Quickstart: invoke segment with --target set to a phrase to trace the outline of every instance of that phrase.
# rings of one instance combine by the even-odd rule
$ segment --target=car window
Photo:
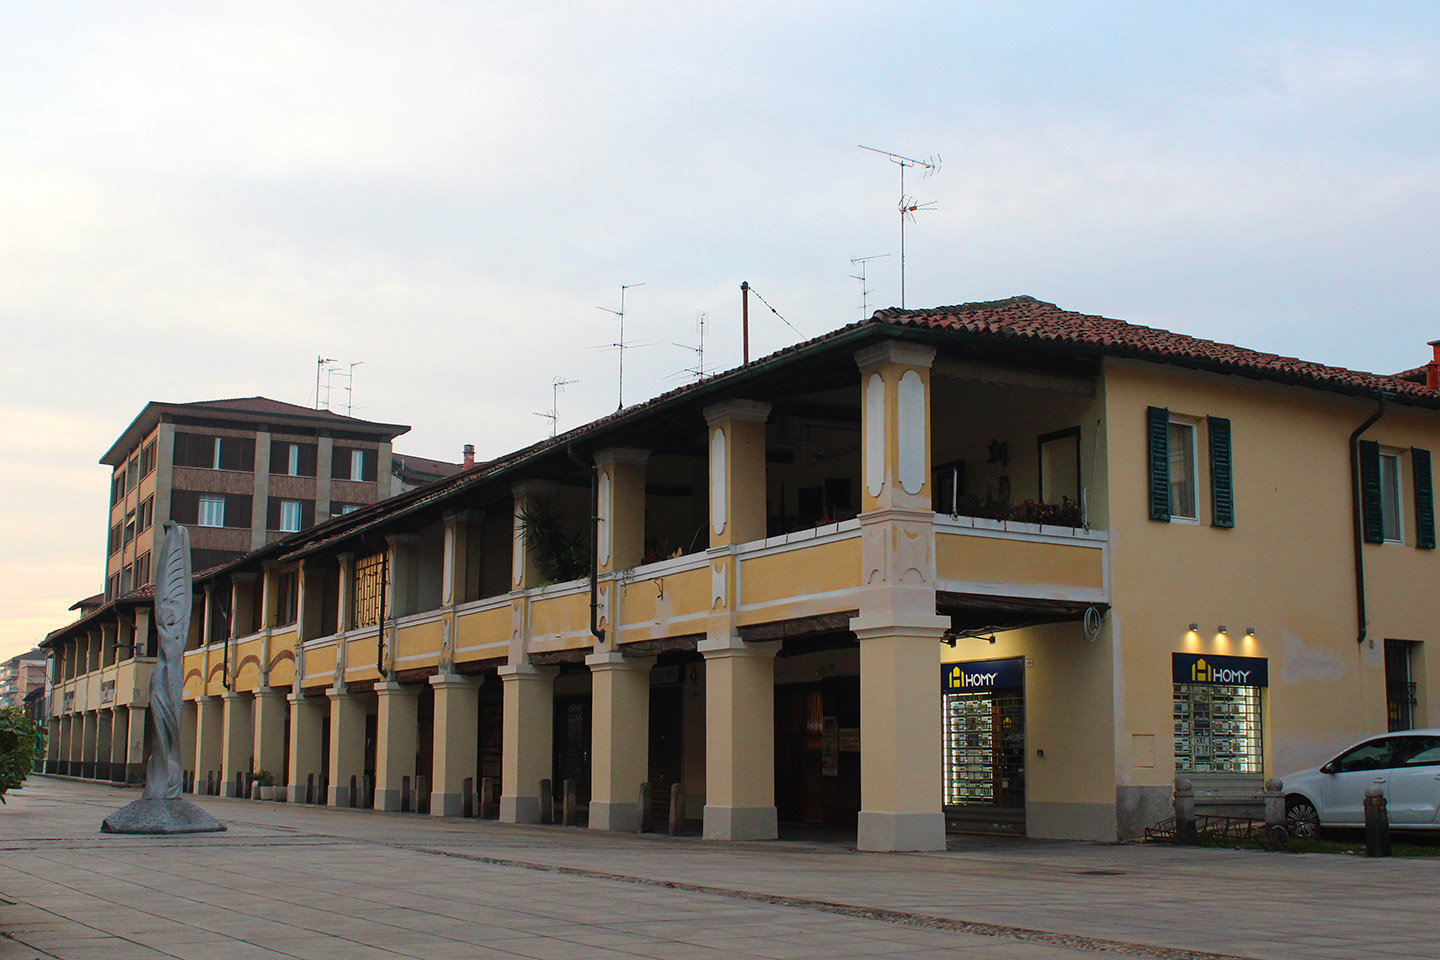
[[[1440,765],[1440,737],[1405,737],[1402,741],[1396,755],[1395,766],[1413,766]]]
[[[1398,738],[1386,737],[1370,741],[1355,747],[1335,759],[1334,764],[1338,773],[1383,769],[1392,766],[1392,758]]]

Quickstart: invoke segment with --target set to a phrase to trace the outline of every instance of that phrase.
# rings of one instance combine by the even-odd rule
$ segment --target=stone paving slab
[[[1168,960],[1440,957],[1434,894],[1440,863],[966,837],[944,854],[860,854],[842,843],[715,844],[692,838],[675,839],[210,798],[196,802],[228,825],[228,832],[179,838],[100,835],[99,821],[135,793],[81,782],[36,778],[0,812],[0,958],[329,958],[464,957],[659,960],[962,957],[989,960],[1092,957],[1101,953]]]

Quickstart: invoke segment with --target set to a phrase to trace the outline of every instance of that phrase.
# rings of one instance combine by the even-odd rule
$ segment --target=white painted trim
[[[858,517],[811,529],[799,531],[737,545],[736,553],[743,559],[786,552],[790,550],[860,537],[860,522]]]
[[[926,455],[926,400],[924,384],[916,371],[908,370],[900,377],[897,387],[897,480],[905,492],[912,495],[920,493],[928,479],[925,467]]]
[[[710,493],[711,523],[713,532],[716,536],[723,534],[727,520],[727,442],[723,426],[716,426],[712,434],[710,448],[710,474],[711,486]]]
[[[1101,589],[1049,584],[1028,584],[997,582],[938,580],[936,584],[937,591],[971,594],[994,595],[1035,599],[1064,600],[1094,603],[1109,603],[1108,591]]]
[[[813,602],[818,600],[852,596],[858,600],[862,591],[862,587],[856,586],[809,594],[798,594],[790,597],[750,604],[740,603],[737,607],[737,612],[756,611],[782,606]]]
[[[500,608],[510,608],[512,601],[510,593],[505,593],[463,603],[455,606],[454,610],[457,617],[463,616]]]
[[[396,628],[419,625],[442,620],[445,612],[442,608],[408,615],[398,618],[394,618],[392,622]]]
[[[993,520],[983,518],[957,517],[937,514],[935,518],[935,533],[1083,546],[1101,547],[1107,543],[1109,538],[1108,531]]]
[[[454,650],[456,654],[464,652],[502,648],[508,648],[509,642],[509,638],[501,640],[463,647],[458,647]]]
[[[863,454],[866,490],[873,497],[878,497],[883,489],[885,477],[885,454],[886,448],[885,425],[886,418],[885,403],[885,386],[883,378],[877,373],[870,373],[866,384],[864,402],[865,418]]]

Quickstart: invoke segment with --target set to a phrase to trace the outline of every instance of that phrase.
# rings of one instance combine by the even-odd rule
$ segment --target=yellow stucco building
[[[272,773],[278,798],[455,816],[474,811],[492,781],[502,821],[541,819],[541,781],[570,782],[590,828],[635,830],[646,798],[661,819],[674,798],[709,839],[764,839],[791,821],[853,830],[863,850],[941,849],[948,827],[1096,839],[1128,838],[1167,815],[1176,774],[1192,779],[1203,802],[1244,804],[1273,778],[1385,726],[1434,724],[1437,690],[1426,669],[1440,635],[1430,453],[1440,442],[1436,364],[1392,377],[1321,366],[1070,311],[1023,297],[930,310],[881,310],[875,317],[256,550],[201,577],[185,670],[184,744],[197,789],[246,790],[250,773]],[[73,703],[102,671],[55,679],[50,760],[65,771],[96,750]],[[106,634],[106,620],[146,601],[121,598],[46,639],[56,654]],[[144,699],[147,648],[142,630],[125,684],[130,702]]]

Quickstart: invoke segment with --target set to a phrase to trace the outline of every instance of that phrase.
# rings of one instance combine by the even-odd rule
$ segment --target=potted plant
[[[259,794],[259,799],[271,802],[274,798],[274,777],[268,770],[262,769],[256,775],[255,781],[258,786]]]

